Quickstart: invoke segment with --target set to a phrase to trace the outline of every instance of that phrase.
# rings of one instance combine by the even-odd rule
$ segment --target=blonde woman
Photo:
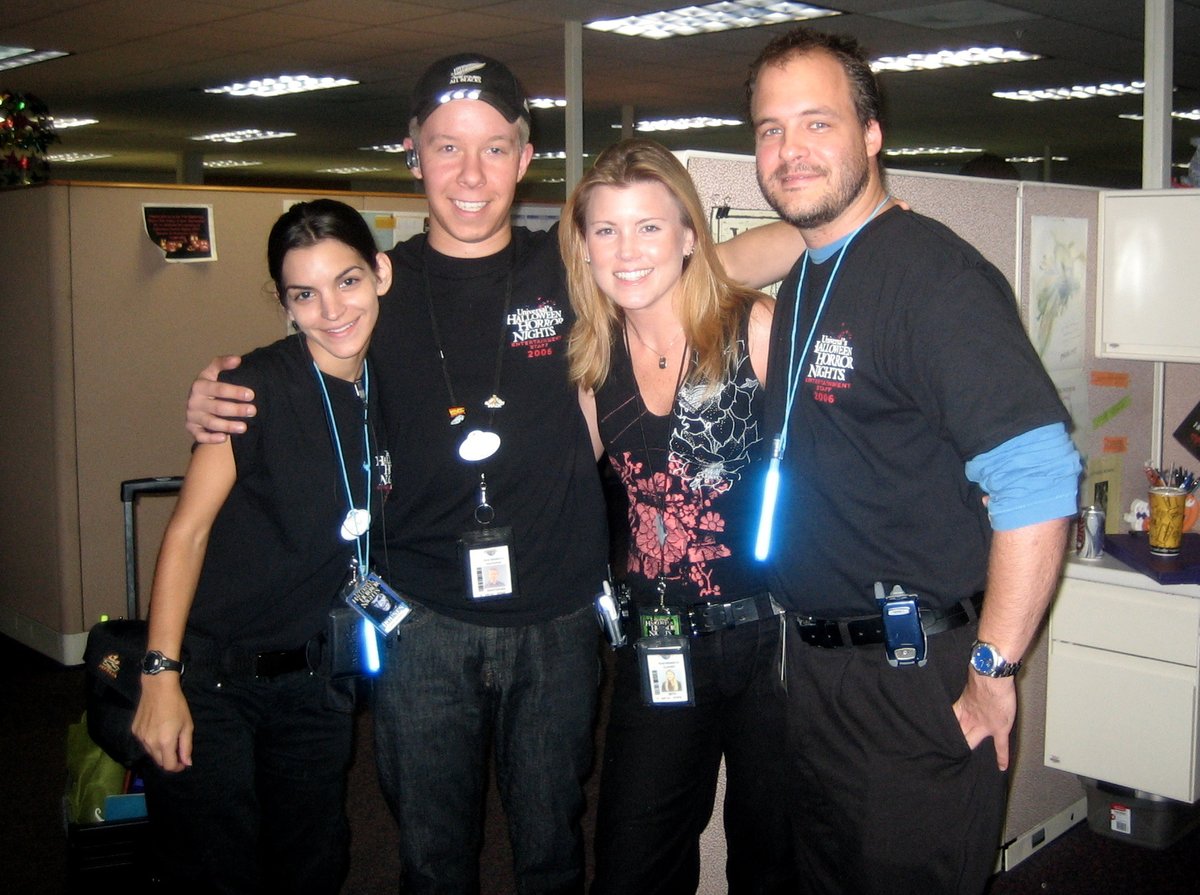
[[[576,320],[567,356],[599,454],[604,450],[628,500],[627,556],[622,575],[631,592],[630,645],[619,650],[599,795],[594,893],[693,892],[698,884],[700,835],[711,815],[720,761],[726,761],[725,825],[730,892],[769,892],[790,887],[786,829],[776,794],[776,759],[784,733],[771,675],[778,656],[780,622],[752,553],[765,445],[759,423],[772,309],[770,298],[735,284],[724,272],[689,174],[667,149],[649,140],[626,140],[604,151],[567,202],[559,235]]]

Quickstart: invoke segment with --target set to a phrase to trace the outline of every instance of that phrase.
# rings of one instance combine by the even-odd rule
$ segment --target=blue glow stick
[[[772,455],[765,478],[764,492],[754,553],[756,560],[765,561],[769,554],[773,531],[773,521],[780,483],[780,440],[777,436],[774,441]]]
[[[375,629],[370,620],[364,617],[361,621],[365,663],[368,674],[376,674],[380,669],[380,658]]]

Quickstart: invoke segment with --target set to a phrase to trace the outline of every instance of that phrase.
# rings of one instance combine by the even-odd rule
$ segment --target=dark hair
[[[375,258],[378,251],[372,232],[359,211],[339,201],[327,198],[293,204],[273,225],[268,238],[267,254],[269,274],[275,285],[279,301],[286,307],[285,287],[282,281],[282,267],[286,256],[292,249],[309,247],[325,239],[337,240],[359,253],[373,271],[376,267]]]
[[[848,79],[859,123],[864,127],[873,120],[881,122],[882,101],[878,83],[863,50],[855,39],[849,36],[828,34],[804,27],[797,27],[771,40],[752,64],[745,84],[747,105],[752,108],[754,90],[761,70],[767,65],[784,66],[793,58],[819,52],[829,53],[842,66]]]

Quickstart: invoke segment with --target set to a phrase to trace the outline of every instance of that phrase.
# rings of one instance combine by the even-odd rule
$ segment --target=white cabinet
[[[1200,586],[1163,586],[1107,556],[1095,563],[1069,562],[1050,619],[1045,744],[1045,765],[1084,776],[1189,803],[1200,799],[1198,697],[1200,690]]]
[[[1200,190],[1175,189],[1171,190],[1127,190],[1099,193],[1099,246],[1095,356],[1099,357],[1200,363],[1200,294],[1194,265],[1200,233]]]

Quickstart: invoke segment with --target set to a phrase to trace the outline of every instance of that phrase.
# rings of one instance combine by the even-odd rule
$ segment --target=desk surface
[[[1097,560],[1085,560],[1069,557],[1063,572],[1064,577],[1078,580],[1091,581],[1125,587],[1150,590],[1161,593],[1173,594],[1200,600],[1200,585],[1192,584],[1162,584],[1150,576],[1132,568],[1110,553],[1106,553]]]

